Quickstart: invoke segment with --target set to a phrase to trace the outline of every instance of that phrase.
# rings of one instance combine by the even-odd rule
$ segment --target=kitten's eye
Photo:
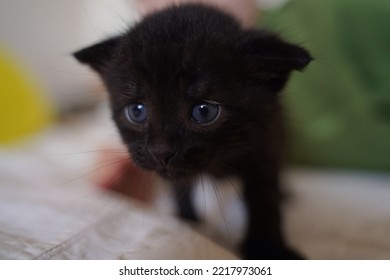
[[[144,124],[147,118],[147,112],[146,107],[144,104],[140,103],[136,103],[134,104],[130,104],[130,105],[126,107],[125,111],[127,119],[131,122],[137,124]]]
[[[195,105],[192,110],[192,119],[198,123],[204,125],[210,124],[212,123],[218,118],[220,110],[220,106],[217,104],[212,103],[208,102],[206,102]]]

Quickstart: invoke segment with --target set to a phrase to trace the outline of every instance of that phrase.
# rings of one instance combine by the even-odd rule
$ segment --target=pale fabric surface
[[[313,170],[293,170],[287,176],[288,182],[295,195],[295,199],[292,203],[291,210],[288,214],[288,230],[291,241],[304,251],[309,258],[316,259],[390,259],[390,176],[386,174],[380,174],[349,172]]]
[[[235,256],[203,235],[212,231],[210,227],[196,232],[185,223],[165,213],[151,209],[113,194],[102,191],[88,183],[85,174],[89,174],[91,164],[89,151],[94,150],[91,139],[96,141],[104,124],[96,130],[80,125],[71,129],[55,130],[21,151],[0,151],[0,259],[231,259]],[[301,250],[311,259],[390,259],[390,175],[299,169],[293,169],[286,173],[285,181],[293,197],[286,207],[288,237],[293,245]],[[215,224],[221,223],[220,232],[227,232],[231,239],[236,239],[238,228],[243,228],[242,209],[238,206],[239,196],[234,190],[235,200],[220,192],[223,203],[208,198],[210,205],[203,204],[203,208],[210,212],[226,211],[226,216],[215,214],[205,220]]]
[[[90,132],[66,137],[70,131],[55,131],[24,151],[0,151],[0,259],[233,259],[233,255],[192,229],[183,222],[169,215],[150,210],[143,205],[131,201],[113,193],[101,190],[89,184],[85,175],[90,171],[88,159],[92,153],[70,154],[66,153],[66,141],[73,143],[69,151],[91,151],[84,146],[83,137],[87,137],[87,143],[92,139],[98,139]],[[56,149],[62,149],[56,154],[47,152],[51,141],[57,141],[53,144]],[[75,156],[76,162],[63,160]]]

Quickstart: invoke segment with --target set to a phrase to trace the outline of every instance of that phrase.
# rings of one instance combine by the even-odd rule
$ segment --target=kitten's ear
[[[111,59],[114,52],[119,42],[120,37],[116,37],[109,39],[91,46],[84,48],[72,54],[80,62],[88,65],[93,69],[99,73],[101,73],[107,64],[107,62]]]
[[[258,68],[258,71],[264,72],[263,74],[269,73],[270,76],[287,75],[294,70],[302,71],[312,59],[309,53],[304,49],[296,45],[290,44],[285,42],[275,35],[262,31],[251,30],[246,33],[241,45],[241,50],[243,54],[253,66]]]

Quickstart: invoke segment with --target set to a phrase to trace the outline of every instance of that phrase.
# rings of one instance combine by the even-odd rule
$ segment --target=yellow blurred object
[[[5,144],[10,144],[14,142],[39,131],[48,125],[53,119],[53,111],[44,96],[43,91],[37,84],[31,76],[9,52],[5,52],[4,49],[0,49],[0,145]]]

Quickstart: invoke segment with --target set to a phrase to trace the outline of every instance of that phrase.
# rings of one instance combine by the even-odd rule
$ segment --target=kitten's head
[[[265,32],[252,29],[243,29],[232,17],[212,8],[199,5],[185,5],[167,9],[147,17],[124,34],[76,52],[75,57],[81,62],[87,64],[100,74],[110,93],[111,105],[114,119],[135,163],[144,169],[153,170],[165,177],[176,178],[191,176],[210,169],[246,151],[250,152],[253,142],[261,143],[261,133],[264,133],[277,114],[278,102],[277,94],[285,84],[291,71],[303,69],[311,59],[309,54],[302,48],[284,42],[276,36]]]

